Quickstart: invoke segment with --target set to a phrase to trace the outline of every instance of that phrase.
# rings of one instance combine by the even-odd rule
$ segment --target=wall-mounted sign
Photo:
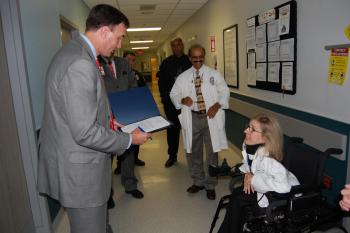
[[[215,36],[210,36],[210,48],[211,52],[215,52]]]
[[[335,48],[331,50],[330,60],[328,72],[328,82],[334,84],[343,85],[344,81],[345,81],[347,68],[349,53],[349,48]]]

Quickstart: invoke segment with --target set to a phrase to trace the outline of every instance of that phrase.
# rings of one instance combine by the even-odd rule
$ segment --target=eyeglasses
[[[247,129],[252,132],[263,133],[263,131],[256,130],[254,127],[248,124],[246,125],[246,129]]]

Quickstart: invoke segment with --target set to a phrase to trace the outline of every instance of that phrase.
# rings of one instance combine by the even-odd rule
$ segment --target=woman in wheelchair
[[[288,193],[292,186],[299,184],[297,178],[283,166],[280,162],[283,158],[282,150],[283,146],[283,138],[280,125],[276,118],[270,115],[264,114],[259,114],[251,119],[249,124],[245,130],[245,138],[242,151],[243,159],[243,164],[238,168],[244,175],[243,186],[233,189],[230,202],[227,208],[226,214],[218,233],[235,233],[242,232],[246,218],[246,210],[248,206],[257,210],[268,206],[269,202],[264,193],[270,191],[274,191],[280,193]]]

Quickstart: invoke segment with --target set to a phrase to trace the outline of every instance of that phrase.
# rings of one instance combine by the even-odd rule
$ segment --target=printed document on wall
[[[256,62],[266,62],[266,43],[262,43],[264,44],[258,44],[256,48]]]
[[[247,29],[246,43],[247,49],[247,53],[250,50],[255,50],[256,46],[255,35],[255,26],[252,26]]]
[[[269,82],[273,82],[278,83],[279,81],[279,75],[280,63],[278,62],[274,63],[268,63],[268,80]]]
[[[257,63],[256,68],[256,80],[258,81],[262,81],[266,82],[266,74],[267,64],[265,63]]]
[[[271,61],[279,61],[280,49],[280,41],[276,41],[268,43],[268,59],[269,63]]]
[[[256,29],[256,44],[266,43],[266,24],[262,24],[264,25],[257,26]]]
[[[293,62],[283,62],[282,65],[282,90],[286,90],[291,91],[293,90]]]
[[[290,6],[289,4],[284,6],[280,8],[279,9],[279,34],[282,35],[289,34],[290,22]]]
[[[281,40],[280,49],[280,60],[283,61],[294,61],[294,38],[289,39]]]
[[[279,24],[279,20],[275,20],[273,21],[268,23],[267,26],[267,37],[269,42],[273,41],[280,40],[279,31],[279,27],[278,29]]]

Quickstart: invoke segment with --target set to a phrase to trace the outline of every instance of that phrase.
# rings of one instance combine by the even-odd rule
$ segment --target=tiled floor
[[[120,177],[113,175],[113,186],[115,191],[114,198],[116,202],[116,207],[110,211],[110,222],[115,233],[198,233],[209,232],[211,222],[217,206],[220,196],[228,194],[228,185],[229,179],[220,178],[218,186],[216,187],[217,199],[213,201],[207,199],[205,191],[201,191],[196,194],[189,194],[185,191],[192,183],[188,171],[181,138],[177,165],[170,168],[165,168],[164,164],[167,158],[166,130],[154,134],[152,139],[140,148],[140,158],[146,162],[146,167],[136,167],[135,172],[139,180],[139,189],[143,191],[145,196],[143,199],[138,200],[125,193],[120,181]],[[231,148],[230,149],[219,153],[220,161],[225,157],[231,165],[240,160],[237,149]],[[56,233],[69,233],[69,224],[65,213],[57,228]],[[155,99],[161,110],[162,108],[159,99],[159,95],[157,86],[151,86]],[[216,225],[220,225],[220,221]]]

